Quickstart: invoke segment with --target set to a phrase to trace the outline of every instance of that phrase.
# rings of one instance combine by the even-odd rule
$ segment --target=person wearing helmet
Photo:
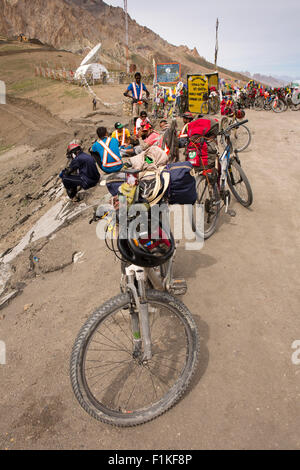
[[[95,186],[96,186],[100,179],[100,175],[97,168],[94,158],[90,155],[83,152],[80,141],[78,140],[74,140],[67,146],[67,157],[70,161],[69,166],[59,174],[61,178],[64,186],[70,199],[75,199],[77,194],[78,190],[82,189],[86,190]]]
[[[179,148],[184,148],[186,145],[188,137],[187,131],[188,127],[188,124],[193,121],[194,117],[192,113],[190,112],[185,112],[182,117],[183,118],[184,126],[179,134],[178,139],[178,144]]]
[[[151,123],[146,122],[141,125],[139,132],[137,136],[139,138],[140,144],[135,147],[130,151],[128,151],[128,155],[131,156],[137,155],[148,149],[150,147],[155,145],[159,145],[159,141],[161,140],[161,135],[157,132],[156,132],[153,127]]]
[[[153,127],[150,123],[146,123],[146,124],[142,126],[140,130],[139,135],[144,142],[144,143],[147,147],[151,147],[152,145],[156,145],[159,141],[161,137],[159,133],[155,131]]]

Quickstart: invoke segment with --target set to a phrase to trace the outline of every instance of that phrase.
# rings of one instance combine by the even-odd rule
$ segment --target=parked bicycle
[[[279,94],[275,95],[271,103],[271,107],[274,112],[279,113],[283,112],[287,110],[287,105],[284,99],[283,98],[278,96],[278,95]]]
[[[107,245],[121,261],[121,293],[110,299],[97,309],[80,330],[72,351],[70,367],[71,382],[75,396],[84,410],[96,419],[115,426],[132,426],[144,423],[157,417],[169,409],[180,399],[190,383],[198,362],[199,340],[196,324],[188,308],[173,295],[185,294],[187,288],[184,279],[173,279],[173,267],[176,248],[173,236],[170,230],[157,221],[155,240],[152,238],[153,220],[147,219],[146,226],[140,227],[140,233],[146,232],[151,221],[151,235],[142,238],[136,233],[136,219],[128,213],[128,236],[123,239],[118,235],[117,242],[106,240]],[[139,185],[132,206],[141,211],[146,211],[145,205],[139,203]],[[110,216],[100,208],[95,214],[93,220]],[[137,180],[139,171],[129,170],[124,171],[128,176]],[[119,226],[108,223],[106,234],[111,234]]]
[[[251,187],[247,177],[241,166],[241,162],[238,155],[238,151],[234,149],[231,139],[231,131],[247,123],[248,119],[243,121],[234,123],[225,129],[220,131],[220,137],[226,141],[226,147],[219,159],[219,170],[215,169],[199,170],[196,177],[197,193],[198,197],[197,202],[203,206],[204,216],[204,228],[197,227],[195,212],[193,212],[193,218],[192,222],[193,230],[206,239],[210,238],[216,230],[218,221],[222,208],[225,207],[225,212],[231,216],[235,216],[235,212],[229,208],[231,199],[230,195],[230,191],[239,203],[245,207],[249,207],[253,201],[253,195]],[[228,183],[229,191],[227,188]]]
[[[297,111],[300,110],[300,100],[296,98],[296,93],[294,97],[292,92],[291,94],[291,92],[286,95],[286,101],[287,107],[293,111]]]

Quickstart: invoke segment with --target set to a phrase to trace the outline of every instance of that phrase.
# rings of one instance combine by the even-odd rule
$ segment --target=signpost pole
[[[218,50],[218,37],[219,21],[217,17],[216,26],[216,36],[215,53],[215,70],[217,73],[217,66]]]

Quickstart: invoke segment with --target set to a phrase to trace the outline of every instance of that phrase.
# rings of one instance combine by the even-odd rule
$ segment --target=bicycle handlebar
[[[248,119],[245,119],[245,120],[235,123],[231,125],[226,129],[221,131],[220,134],[226,134],[232,130],[232,129],[237,128],[244,124],[248,122]]]

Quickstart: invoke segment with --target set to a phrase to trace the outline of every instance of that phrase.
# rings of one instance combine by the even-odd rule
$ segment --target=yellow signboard
[[[211,87],[215,87],[218,91],[219,86],[218,73],[212,73],[210,74],[206,74],[206,75],[208,78],[209,84],[209,88]]]
[[[208,111],[208,105],[207,107],[209,83],[208,78],[204,75],[188,75],[188,108],[191,113],[206,114]]]

